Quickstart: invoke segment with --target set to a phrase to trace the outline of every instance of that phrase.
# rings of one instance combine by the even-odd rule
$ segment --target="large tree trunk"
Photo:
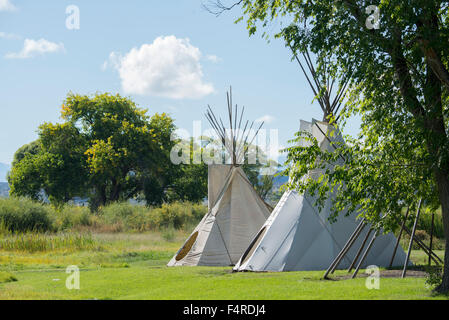
[[[444,265],[442,282],[436,289],[437,292],[442,293],[449,293],[449,181],[447,172],[436,169],[434,173],[438,188],[439,197],[442,209],[442,214],[444,230],[445,240],[445,248]]]
[[[446,244],[445,251],[443,280],[440,286],[436,290],[442,293],[449,293],[449,170],[446,163],[440,163],[441,158],[438,158],[445,149],[443,146],[448,144],[441,100],[442,95],[441,88],[441,83],[428,65],[428,71],[425,92],[426,106],[425,110],[417,98],[416,91],[411,80],[407,64],[403,55],[401,47],[397,46],[393,56],[393,60],[395,64],[395,70],[400,82],[400,90],[405,102],[409,109],[416,119],[422,120],[423,125],[422,129],[427,133],[427,139],[426,143],[429,154],[437,156],[434,163],[439,163],[439,167],[435,167],[433,171],[435,182],[438,189],[439,200],[442,208],[442,212]]]
[[[428,132],[427,137],[427,147],[430,154],[435,156],[434,163],[437,164],[433,169],[434,180],[437,187],[439,200],[442,210],[443,224],[446,243],[445,250],[443,280],[440,286],[436,290],[441,293],[445,293],[449,292],[449,170],[448,165],[445,161],[445,147],[448,143],[443,112],[441,83],[437,77],[433,72],[430,65],[428,63],[427,82],[426,80],[425,96],[428,113],[430,118],[426,118],[426,128]]]
[[[112,185],[111,188],[109,195],[109,201],[114,202],[118,201],[120,197],[121,187],[120,183],[116,180],[118,179],[113,178],[111,182]]]
[[[428,114],[427,125],[429,132],[428,148],[430,153],[435,156],[435,164],[437,164],[433,170],[435,182],[438,190],[439,201],[441,205],[445,239],[445,253],[442,283],[436,289],[437,292],[444,293],[449,293],[449,169],[445,153],[447,149],[448,140],[443,112],[442,95],[442,84],[449,88],[449,74],[442,62],[441,53],[433,48],[432,45],[441,43],[438,14],[439,6],[430,4],[428,17],[417,24],[418,28],[418,33],[425,34],[424,29],[431,32],[427,35],[428,39],[421,39],[421,43],[427,66],[427,75],[426,84],[424,92]]]

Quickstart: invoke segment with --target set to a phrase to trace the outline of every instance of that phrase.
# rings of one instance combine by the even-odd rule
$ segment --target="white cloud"
[[[63,43],[54,43],[44,39],[35,40],[31,39],[25,39],[23,48],[20,52],[16,53],[10,53],[6,54],[6,58],[11,59],[22,59],[31,58],[37,55],[42,55],[48,53],[52,53],[63,52],[65,51]]]
[[[256,123],[259,123],[264,122],[266,124],[272,123],[275,119],[273,116],[269,115],[265,115],[255,120]]]
[[[174,36],[157,37],[151,44],[144,44],[139,48],[134,48],[124,56],[116,53],[111,53],[108,62],[102,66],[104,68],[110,66],[116,69],[119,73],[122,83],[123,90],[128,94],[150,95],[157,96],[166,97],[174,99],[193,98],[200,98],[214,92],[214,88],[212,84],[204,82],[202,68],[200,63],[201,53],[199,49],[190,44],[189,39],[179,39]]]
[[[0,30],[0,38],[3,39],[20,39],[20,36],[17,35],[12,33],[2,32]]]
[[[0,11],[15,11],[17,8],[9,1],[11,0],[0,0]]]
[[[101,69],[104,71],[111,67],[118,70],[120,67],[121,60],[123,59],[121,55],[117,53],[113,52],[111,53],[110,54],[108,60],[105,61],[102,65]]]
[[[214,63],[218,63],[222,61],[222,59],[215,55],[207,55],[206,58],[209,61]]]

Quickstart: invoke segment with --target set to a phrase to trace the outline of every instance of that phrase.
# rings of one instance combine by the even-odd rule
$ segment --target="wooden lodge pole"
[[[379,235],[379,230],[377,230],[374,235],[364,253],[360,261],[355,270],[354,274],[352,275],[352,279],[354,279],[357,275],[368,254],[373,245],[375,240],[376,240],[378,233]]]
[[[431,226],[430,233],[429,254],[428,257],[428,265],[431,266],[432,254],[433,237],[434,227],[434,220],[435,214],[436,213],[432,212]]]
[[[390,270],[393,264],[394,260],[400,241],[402,234],[404,230],[407,219],[409,214],[410,208],[411,207],[408,207],[406,212],[404,220],[402,223],[399,235],[398,236],[394,249],[393,254],[390,261],[388,269],[389,268]]]
[[[357,262],[359,257],[362,252],[369,237],[372,231],[372,229],[370,228],[365,237],[364,240],[361,245],[352,263],[348,269],[348,272],[351,272]]]
[[[413,243],[414,238],[420,214],[422,199],[420,199],[418,205],[417,213],[415,219],[411,235],[408,251],[406,259],[404,265],[402,275],[401,277],[404,278],[406,277],[406,274],[409,261]]]
[[[415,242],[425,253],[427,255],[431,254],[432,258],[433,261],[437,264],[441,263],[442,265],[443,263],[443,262],[440,257],[433,252],[430,253],[428,246],[421,240],[417,238],[414,239]],[[404,230],[404,232],[405,230],[407,234],[411,235],[411,231],[405,225]]]
[[[333,261],[327,270],[324,276],[324,279],[328,279],[328,277],[329,273],[333,273],[338,266],[342,259],[346,254],[353,244],[358,236],[365,226],[365,222],[363,218],[352,234],[342,249],[337,256]]]

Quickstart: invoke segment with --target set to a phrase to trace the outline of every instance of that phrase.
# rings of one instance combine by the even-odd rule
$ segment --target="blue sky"
[[[192,121],[201,120],[204,128],[209,128],[203,113],[209,103],[218,113],[225,114],[225,92],[232,84],[235,103],[246,106],[246,117],[250,119],[264,118],[269,120],[265,129],[279,129],[279,142],[283,147],[299,128],[299,119],[323,118],[318,105],[312,103],[313,96],[297,64],[290,60],[291,55],[279,39],[268,44],[260,35],[249,37],[244,23],[233,24],[240,12],[238,8],[219,17],[213,16],[201,7],[202,1],[184,0],[149,1],[145,0],[119,1],[55,0],[0,0],[0,92],[0,162],[11,163],[14,153],[19,147],[36,139],[36,129],[42,122],[58,122],[61,104],[69,91],[82,94],[91,94],[105,91],[129,96],[141,107],[148,108],[150,113],[167,112],[173,116],[178,127],[192,131]],[[66,26],[66,7],[74,4],[80,9],[80,30],[69,30]],[[168,54],[173,54],[177,65],[162,66],[158,62]],[[346,133],[356,135],[360,122],[355,121],[347,126]],[[182,56],[175,48],[181,48],[185,51]],[[185,68],[188,77],[181,75]]]

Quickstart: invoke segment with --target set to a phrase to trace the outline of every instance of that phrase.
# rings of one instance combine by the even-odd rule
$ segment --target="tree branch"
[[[404,56],[403,51],[401,46],[402,42],[400,32],[395,32],[394,38],[394,47],[392,51],[392,60],[396,75],[398,78],[401,93],[404,99],[405,105],[409,108],[411,113],[416,117],[421,117],[425,114],[425,110],[422,107],[417,97],[416,89],[413,85],[407,62]]]
[[[432,70],[440,81],[445,86],[449,89],[449,72],[444,65],[434,48],[429,45],[429,40],[423,39],[417,39],[418,42],[428,63]]]
[[[209,0],[207,4],[202,3],[202,7],[208,12],[218,17],[219,16],[225,11],[229,11],[233,9],[236,6],[240,5],[243,1],[244,0],[240,0],[229,6],[224,5],[221,1],[222,0]]]

